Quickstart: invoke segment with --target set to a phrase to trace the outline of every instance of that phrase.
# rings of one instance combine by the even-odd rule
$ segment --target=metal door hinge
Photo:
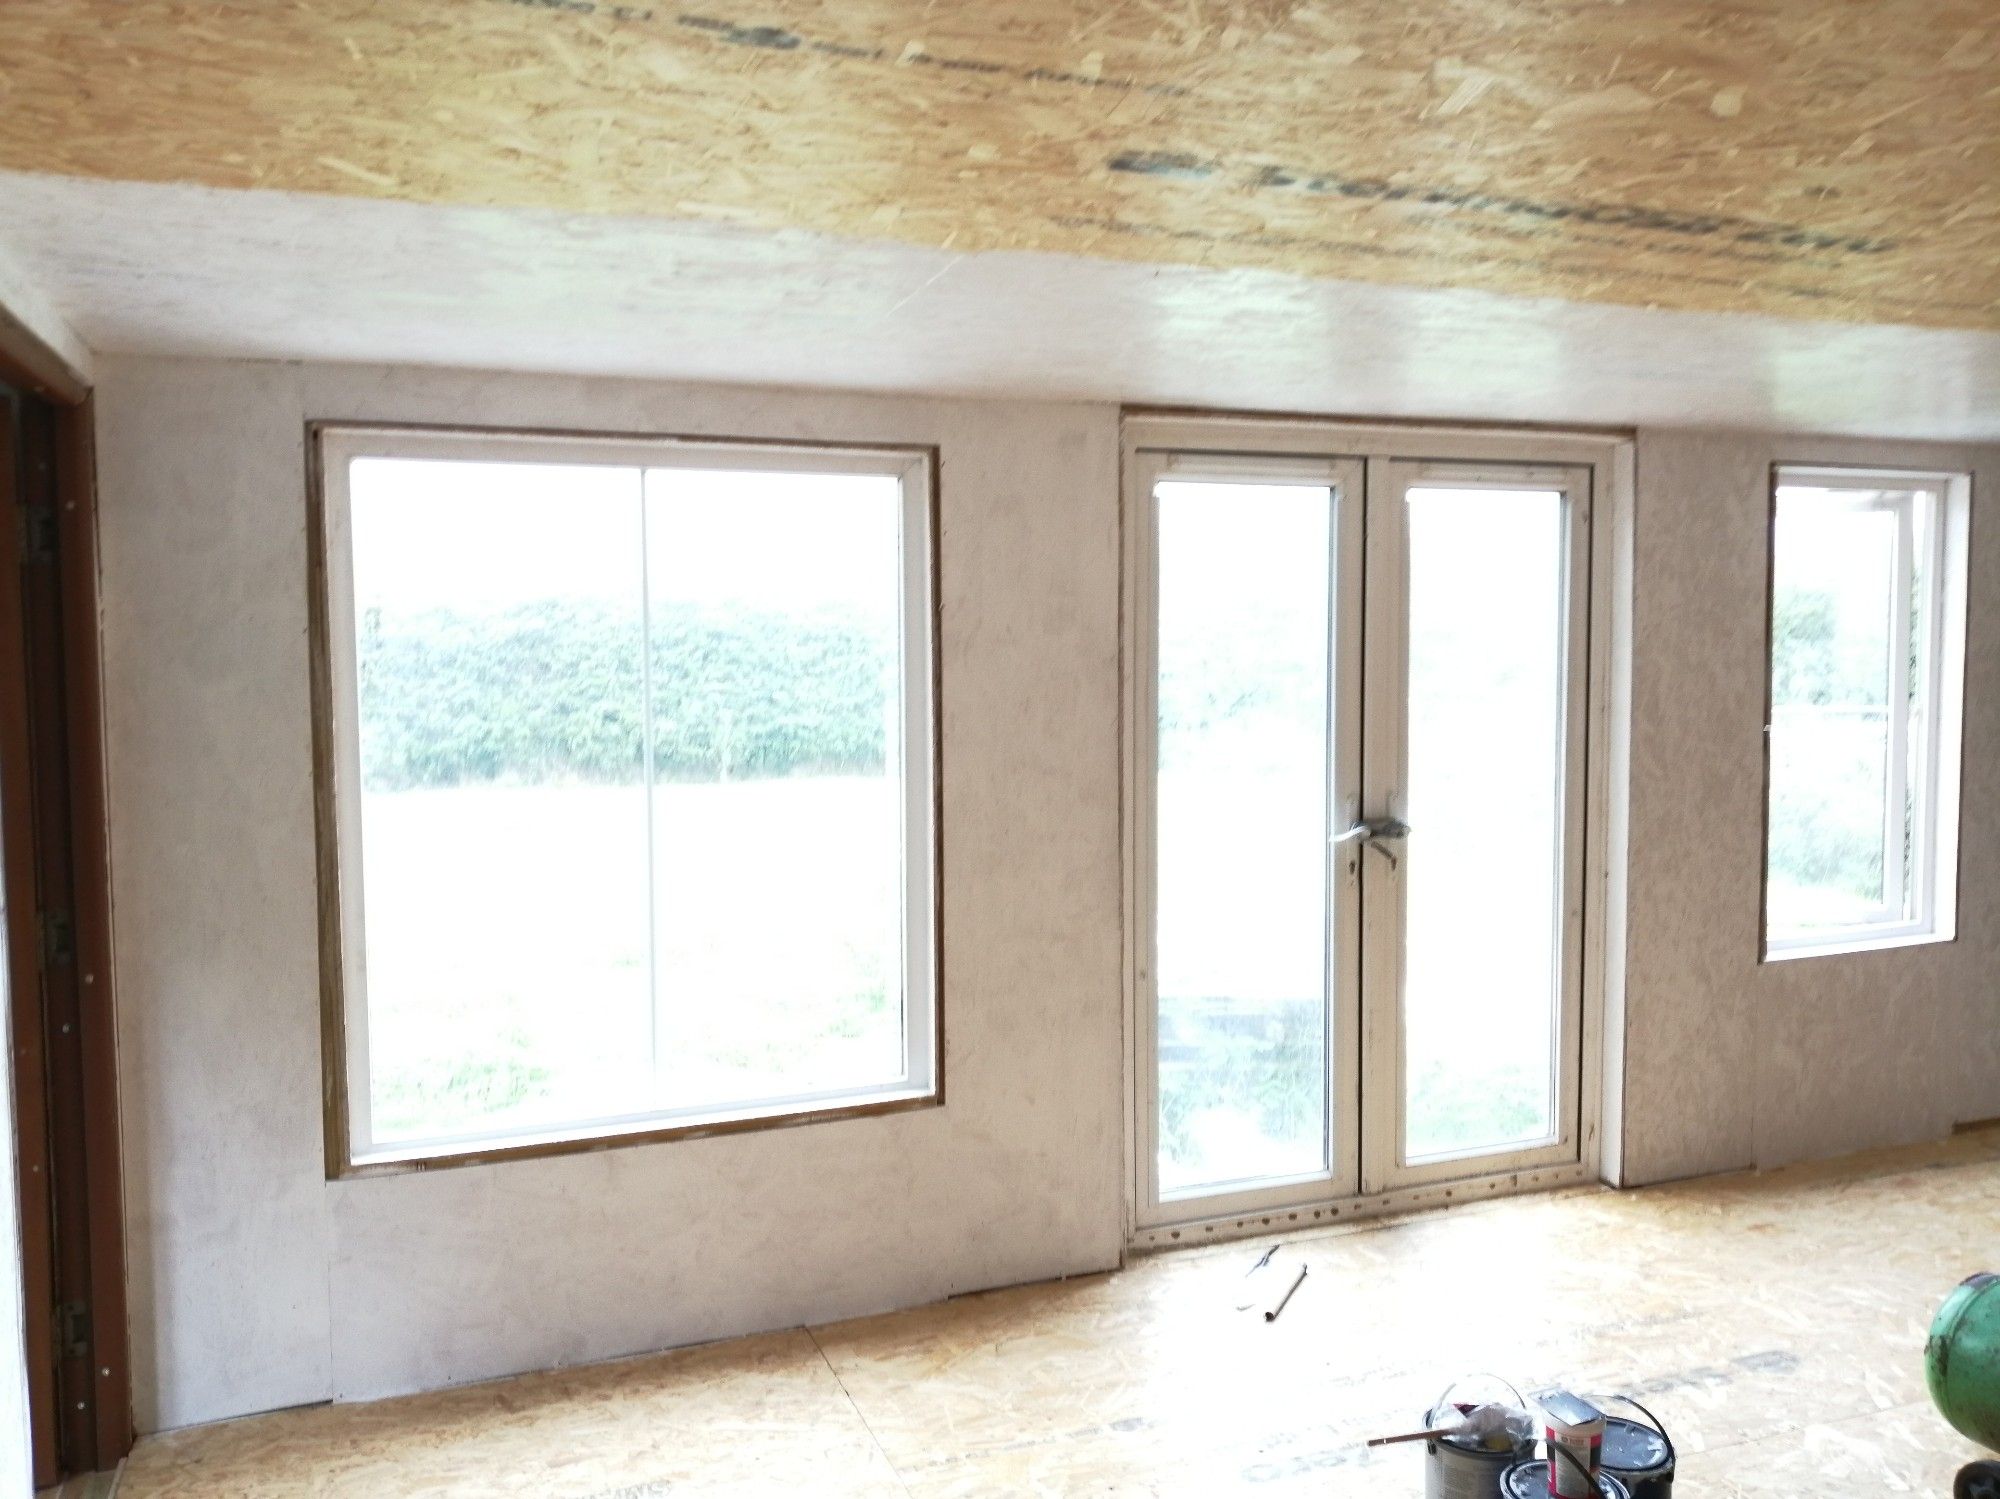
[[[56,555],[57,541],[56,515],[52,508],[31,506],[24,506],[19,510],[20,522],[21,556],[24,563],[43,563],[53,561]]]
[[[62,1355],[69,1358],[88,1358],[91,1351],[91,1318],[87,1306],[80,1302],[62,1303],[58,1308],[59,1337]]]
[[[45,967],[73,961],[75,954],[73,925],[70,914],[65,911],[42,911],[41,917],[42,956]]]

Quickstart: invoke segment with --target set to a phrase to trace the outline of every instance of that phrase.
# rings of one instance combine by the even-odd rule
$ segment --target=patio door
[[[1591,464],[1523,460],[1423,461],[1385,452],[1309,451],[1311,432],[1285,428],[1283,445],[1148,444],[1145,424],[1129,447],[1132,637],[1132,894],[1137,1225],[1142,1230],[1303,1208],[1317,1216],[1389,1194],[1580,1162]]]

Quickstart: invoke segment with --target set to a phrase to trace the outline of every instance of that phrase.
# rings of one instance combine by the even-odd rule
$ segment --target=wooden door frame
[[[115,1466],[132,1447],[133,1431],[111,939],[110,868],[101,689],[94,415],[89,381],[0,306],[0,381],[48,412],[22,477],[44,484],[42,515],[0,513],[0,616],[0,831],[6,869],[24,1277],[32,1277],[26,1308],[37,1483]],[[49,568],[31,581],[23,566]]]
[[[41,1487],[60,1477],[56,1415],[54,1229],[46,1172],[50,1157],[43,1007],[13,994],[13,975],[39,967],[38,923],[32,898],[14,898],[14,892],[32,892],[36,882],[33,838],[11,836],[18,809],[33,807],[33,780],[23,748],[30,740],[26,712],[24,631],[20,609],[8,606],[0,609],[0,722],[0,842],[6,891],[9,1043],[11,1049],[24,1349],[28,1352],[26,1378],[34,1480]],[[0,409],[0,579],[20,576],[19,530],[7,522],[17,508],[16,479],[20,458],[12,417]]]

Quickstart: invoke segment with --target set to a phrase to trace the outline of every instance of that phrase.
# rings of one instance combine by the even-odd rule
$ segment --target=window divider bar
[[[1921,840],[1914,836],[1921,810],[1912,802],[1910,776],[1911,677],[1910,664],[1914,558],[1911,543],[1911,515],[1915,496],[1901,496],[1893,508],[1896,525],[1892,565],[1891,621],[1887,692],[1890,711],[1887,716],[1888,737],[1884,818],[1884,905],[1900,918],[1917,916],[1908,903],[1908,864],[1922,855]]]
[[[646,874],[647,1004],[651,1066],[656,1087],[664,1065],[664,1029],[661,1012],[658,919],[656,730],[652,660],[651,581],[651,547],[650,524],[652,470],[643,467],[635,470],[638,480],[641,681],[642,685],[642,770],[645,798]]]

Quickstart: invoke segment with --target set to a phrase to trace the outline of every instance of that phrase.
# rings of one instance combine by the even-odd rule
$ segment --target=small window
[[[1965,484],[1959,479],[1836,469],[1780,468],[1776,477],[1772,534],[1765,951],[1770,958],[1949,939],[1954,935],[1959,720],[1963,654],[1962,558]]]
[[[329,1084],[329,1169],[335,1173],[587,1147],[618,1137],[690,1133],[921,1105],[938,1098],[934,885],[930,453],[326,428],[318,431],[316,696]]]

